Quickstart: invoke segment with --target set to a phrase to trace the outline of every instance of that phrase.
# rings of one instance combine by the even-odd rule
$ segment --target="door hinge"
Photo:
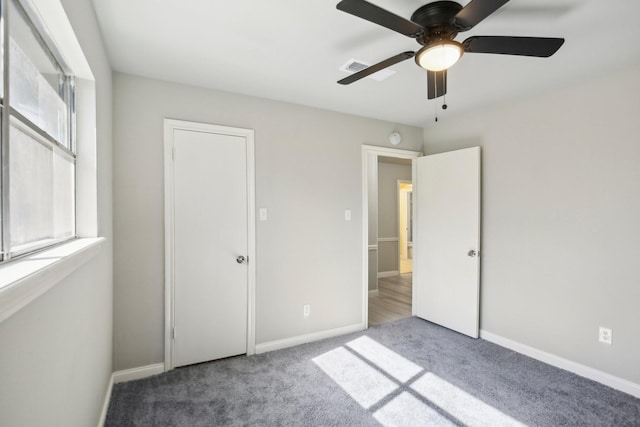
[[[176,336],[176,331],[175,327],[173,327],[172,326],[171,337],[174,341]]]

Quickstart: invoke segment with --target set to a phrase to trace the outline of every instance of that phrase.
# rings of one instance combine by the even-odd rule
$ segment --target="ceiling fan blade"
[[[466,31],[472,28],[509,1],[510,0],[472,0],[465,7],[456,14],[454,21],[455,26],[461,31]]]
[[[548,57],[552,55],[561,47],[564,42],[563,38],[522,37],[495,36],[474,36],[465,40],[463,44],[465,52],[476,53],[486,53],[527,56],[540,57]]]
[[[433,99],[437,98],[446,94],[447,76],[447,71],[445,70],[435,72],[427,70],[427,99]]]
[[[415,54],[415,52],[408,51],[394,56],[387,59],[369,67],[351,75],[340,80],[337,83],[345,85],[352,83],[370,75],[383,69],[413,57]]]
[[[422,27],[408,20],[379,7],[364,0],[343,0],[338,3],[336,7],[340,10],[382,26],[410,37],[416,37],[424,31]]]

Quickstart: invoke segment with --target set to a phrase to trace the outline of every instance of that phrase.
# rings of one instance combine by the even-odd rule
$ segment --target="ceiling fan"
[[[427,71],[427,98],[432,99],[445,95],[447,88],[447,69],[456,63],[463,53],[486,53],[540,57],[550,57],[564,44],[564,38],[492,36],[472,36],[460,43],[454,40],[458,33],[470,30],[510,0],[472,0],[464,7],[453,1],[436,1],[425,5],[417,9],[408,20],[364,0],[342,0],[337,5],[337,9],[382,26],[415,39],[422,47],[417,52],[409,51],[398,54],[338,81],[344,85],[352,83],[383,69],[415,56],[415,62]]]

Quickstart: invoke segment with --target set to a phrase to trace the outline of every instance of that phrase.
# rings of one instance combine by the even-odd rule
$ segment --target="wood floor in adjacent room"
[[[380,324],[405,318],[411,316],[412,286],[412,273],[407,273],[401,275],[378,279],[378,294],[369,296],[369,326]]]

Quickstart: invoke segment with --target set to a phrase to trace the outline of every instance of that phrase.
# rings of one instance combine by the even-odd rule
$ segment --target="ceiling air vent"
[[[359,60],[351,59],[341,67],[340,66],[339,70],[351,74],[353,74],[367,68],[371,65]],[[367,77],[378,81],[382,81],[395,74],[395,71],[391,70],[387,68],[379,71]]]
[[[352,60],[347,63],[344,68],[345,71],[353,73],[358,72],[369,67],[365,64],[352,59]]]

